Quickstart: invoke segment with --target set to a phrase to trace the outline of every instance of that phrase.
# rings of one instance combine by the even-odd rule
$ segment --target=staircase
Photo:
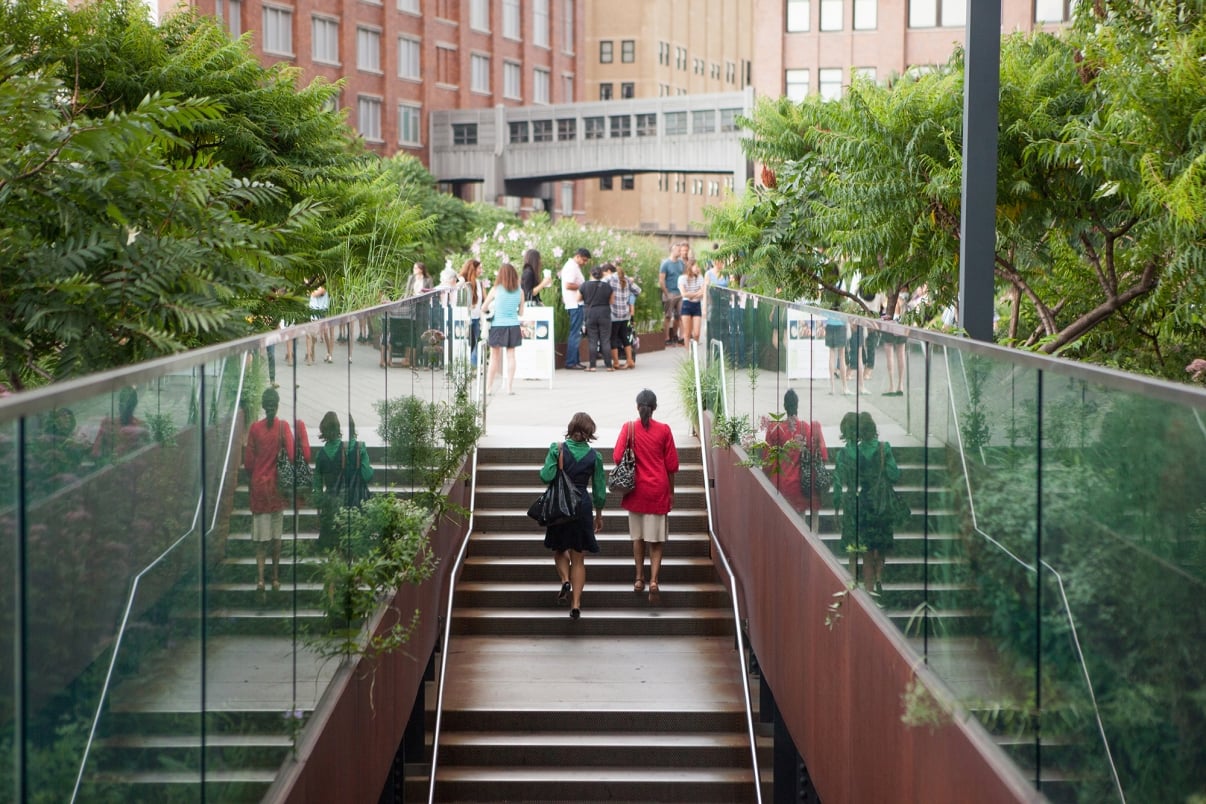
[[[548,447],[483,449],[479,454],[474,530],[454,599],[436,789],[440,801],[663,801],[730,802],[754,800],[753,780],[729,599],[711,564],[699,447],[680,448],[680,470],[660,582],[660,603],[633,591],[634,569],[626,517],[615,494],[608,498],[598,554],[588,555],[581,619],[573,622],[556,598],[560,585],[551,554],[542,544],[543,532],[523,513],[542,487],[537,475]],[[428,776],[408,777],[407,798],[415,801],[426,795]]]

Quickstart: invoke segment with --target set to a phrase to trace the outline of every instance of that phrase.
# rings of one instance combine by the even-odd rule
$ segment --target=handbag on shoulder
[[[527,515],[545,528],[569,522],[576,517],[581,501],[580,495],[563,468],[563,462],[565,447],[563,443],[558,452],[558,462],[557,473],[546,489],[528,509]]]
[[[609,490],[624,494],[632,491],[636,484],[636,465],[634,449],[634,432],[635,422],[629,422],[628,427],[628,437],[626,446],[620,460],[609,474],[607,485]]]
[[[304,494],[309,488],[312,481],[311,468],[302,455],[299,443],[295,445],[295,457],[290,457],[284,443],[284,428],[278,430],[280,445],[276,459],[277,487],[282,496],[292,499],[296,488],[298,494]]]

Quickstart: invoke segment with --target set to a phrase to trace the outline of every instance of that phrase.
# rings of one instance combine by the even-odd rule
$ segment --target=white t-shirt
[[[580,286],[586,281],[576,258],[571,257],[562,268],[559,276],[561,283],[564,306],[567,310],[577,308],[580,304],[577,288],[570,290],[566,285],[573,284]]]

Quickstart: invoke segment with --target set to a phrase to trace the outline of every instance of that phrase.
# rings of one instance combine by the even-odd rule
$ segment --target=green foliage
[[[476,444],[482,432],[479,409],[473,404],[461,399],[455,404],[431,402],[412,396],[376,401],[375,407],[381,423],[377,432],[387,444],[390,462],[397,465],[401,482],[418,486],[415,499],[439,515],[448,502],[442,493],[444,484],[454,476]]]
[[[735,444],[745,446],[751,441],[754,431],[748,415],[744,414],[736,414],[729,416],[719,412],[714,419],[712,429],[712,445],[725,449],[729,448]]]
[[[684,360],[677,369],[676,380],[680,401],[695,434],[701,432],[698,414],[696,383],[695,363],[691,360]],[[721,386],[720,379],[723,368],[718,361],[709,361],[699,374],[699,382],[703,403],[703,409],[723,414],[724,402],[720,394]]]

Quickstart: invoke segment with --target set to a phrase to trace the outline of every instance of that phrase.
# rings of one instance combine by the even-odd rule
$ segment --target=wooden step
[[[731,610],[724,608],[708,608],[650,605],[644,608],[603,608],[592,605],[589,585],[583,594],[580,620],[570,620],[568,606],[551,605],[538,608],[482,608],[454,607],[452,633],[459,635],[523,636],[536,635],[588,636],[621,635],[632,637],[707,636],[722,636],[734,633]],[[668,588],[660,593],[663,601],[674,593]]]

